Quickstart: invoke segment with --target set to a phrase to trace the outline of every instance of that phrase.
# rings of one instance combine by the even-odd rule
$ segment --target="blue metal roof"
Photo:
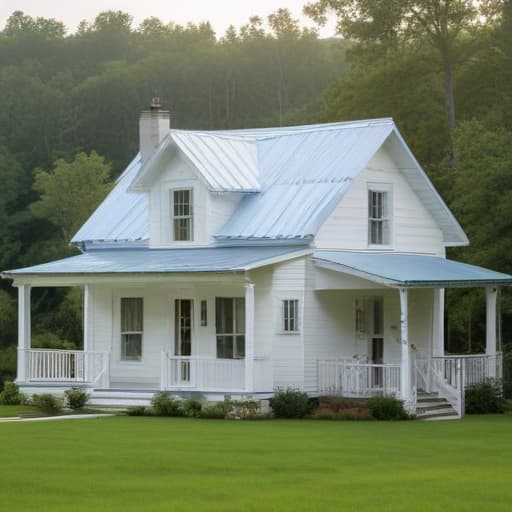
[[[470,286],[501,285],[512,285],[512,276],[472,265],[449,260],[441,257],[411,254],[388,253],[352,252],[346,251],[315,251],[313,255],[314,260],[318,265],[365,278],[369,280],[392,286],[419,287]]]
[[[30,267],[3,272],[4,277],[13,278],[26,275],[34,275],[47,276],[52,275],[107,274],[169,273],[202,272],[225,272],[242,271],[268,264],[273,261],[292,258],[302,254],[308,249],[304,246],[265,246],[263,247],[221,247],[170,249],[134,249],[92,250],[80,255]]]
[[[435,190],[401,138],[392,119],[372,120],[279,128],[220,131],[200,131],[172,130],[144,166],[137,157],[121,177],[113,191],[73,238],[74,243],[99,240],[128,242],[149,240],[148,209],[145,191],[153,172],[157,173],[170,150],[180,150],[190,161],[210,191],[218,192],[235,191],[246,193],[231,218],[215,236],[219,241],[234,240],[280,240],[307,239],[314,236],[358,173],[362,171],[379,148],[386,142],[405,148],[399,166],[414,192],[418,195],[443,231],[445,242],[450,245],[467,244],[467,239],[460,226]]]

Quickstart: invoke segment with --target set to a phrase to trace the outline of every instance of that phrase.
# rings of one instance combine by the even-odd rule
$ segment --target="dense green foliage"
[[[403,402],[391,396],[376,396],[368,399],[367,403],[370,410],[371,414],[375,419],[387,421],[392,420],[401,420],[408,419],[408,415],[404,408]]]
[[[473,512],[507,512],[511,504],[510,465],[512,458],[512,415],[468,417],[461,421],[423,422],[217,421],[187,419],[122,417],[0,425],[3,471],[0,486],[3,508],[20,512],[32,511],[73,512],[91,511],[132,512],[141,510],[195,512],[273,511],[286,512],[350,510],[361,512],[380,510],[445,512],[450,510]]]
[[[79,410],[84,408],[89,398],[89,396],[83,389],[79,388],[72,388],[65,391],[65,398],[67,406],[71,409],[75,410]]]
[[[51,393],[44,393],[40,394],[36,394],[32,395],[31,399],[31,403],[36,409],[45,414],[50,415],[56,415],[63,411],[62,410],[64,405],[63,397],[57,396]]]
[[[183,403],[179,400],[177,400],[170,395],[170,393],[162,391],[155,394],[152,399],[151,403],[152,407],[152,413],[157,416],[180,417],[184,415],[183,407]]]
[[[505,401],[503,398],[502,384],[499,380],[488,379],[487,381],[472,385],[465,390],[465,412],[468,414],[488,414],[503,413],[505,410]]]
[[[27,399],[26,395],[20,392],[19,388],[14,382],[6,381],[4,384],[3,389],[0,393],[0,405],[19,405],[26,404],[28,400]]]
[[[279,418],[296,419],[303,418],[310,411],[311,405],[308,394],[298,389],[290,388],[283,389],[279,388],[274,391],[273,396],[270,401],[270,403],[274,417]]]

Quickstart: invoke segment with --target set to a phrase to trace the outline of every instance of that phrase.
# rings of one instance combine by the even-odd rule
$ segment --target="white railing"
[[[59,350],[35,349],[26,350],[27,380],[31,382],[66,382],[87,383],[104,387],[108,387],[109,377],[109,353],[97,351]]]
[[[352,360],[318,360],[318,390],[320,394],[336,394],[348,397],[367,397],[377,395],[387,395],[400,396],[400,364],[378,364],[362,363]]]
[[[429,365],[431,376],[431,388],[447,400],[461,418],[464,414],[464,364],[462,358],[451,357],[449,358],[442,357],[438,358],[432,358]]]
[[[464,372],[464,386],[467,387],[484,381],[487,379],[492,378],[501,379],[503,375],[502,360],[503,360],[501,352],[494,355],[481,354],[465,355],[449,355],[444,357],[445,360],[459,359],[462,361]]]

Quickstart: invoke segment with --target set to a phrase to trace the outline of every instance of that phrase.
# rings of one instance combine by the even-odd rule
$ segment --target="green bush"
[[[143,416],[147,415],[147,408],[144,406],[132,406],[127,408],[127,415],[130,416]]]
[[[465,391],[465,412],[468,414],[482,414],[503,413],[505,410],[505,401],[503,397],[502,386],[501,381],[497,379],[488,379],[480,383],[468,387]]]
[[[190,417],[199,417],[202,409],[202,405],[200,401],[192,398],[183,401],[183,412],[185,416]]]
[[[410,418],[404,408],[403,402],[391,396],[379,396],[368,399],[367,404],[374,419],[381,420],[402,420]]]
[[[240,400],[236,401],[233,401],[233,409],[231,412],[232,416],[239,419],[253,419],[258,417],[259,409],[260,409],[259,404],[256,400]]]
[[[79,388],[73,388],[65,391],[65,395],[67,404],[70,408],[74,410],[78,410],[83,409],[89,399],[89,395],[83,390]]]
[[[183,416],[183,406],[182,402],[175,399],[167,392],[162,391],[155,394],[152,399],[152,404],[153,414],[157,416],[161,416],[178,417]]]
[[[40,411],[46,414],[50,415],[54,415],[58,414],[62,412],[63,406],[63,399],[57,396],[50,393],[46,393],[42,394],[34,394],[32,397],[32,404]]]
[[[310,402],[308,394],[297,389],[290,388],[284,389],[278,388],[274,393],[273,397],[270,401],[270,403],[274,417],[279,418],[303,418],[310,411]]]
[[[233,408],[233,404],[230,399],[226,399],[222,402],[206,404],[202,409],[199,417],[205,419],[225,419],[232,412]]]
[[[0,405],[21,405],[27,403],[27,399],[26,395],[20,392],[18,386],[14,382],[6,381],[4,383],[4,388],[2,392],[0,392]]]

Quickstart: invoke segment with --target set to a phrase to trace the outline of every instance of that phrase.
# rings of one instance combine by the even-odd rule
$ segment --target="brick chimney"
[[[141,112],[139,124],[140,150],[143,163],[148,160],[160,142],[168,133],[170,129],[170,111],[161,110],[160,102],[160,98],[154,97],[151,102],[150,109]]]

